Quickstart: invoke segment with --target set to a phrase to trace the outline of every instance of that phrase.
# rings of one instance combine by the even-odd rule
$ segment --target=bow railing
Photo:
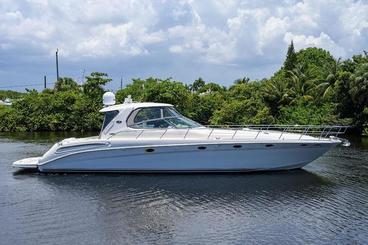
[[[207,125],[208,128],[216,129],[216,128],[237,130],[241,129],[242,130],[254,130],[258,131],[257,138],[260,133],[267,131],[280,132],[279,140],[285,133],[289,133],[300,134],[300,138],[307,135],[319,138],[326,138],[332,136],[338,137],[340,135],[345,134],[349,126],[322,125]]]
[[[174,134],[175,138],[180,138],[187,139],[191,134],[195,132],[196,137],[204,137],[208,139],[221,135],[221,138],[232,139],[240,137],[242,132],[245,138],[244,132],[249,132],[246,136],[250,139],[257,139],[264,133],[271,133],[280,140],[289,138],[291,137],[284,138],[284,136],[292,134],[293,139],[301,140],[305,136],[313,136],[315,141],[316,139],[325,140],[332,136],[337,137],[345,133],[350,126],[313,125],[208,125],[208,126],[196,128],[167,128],[163,129],[159,128],[137,129],[133,129],[123,130],[117,133],[112,134],[109,138],[118,135],[130,135],[135,138],[138,139],[146,137],[151,138],[162,139],[168,137],[169,132]],[[224,137],[223,133],[227,133],[226,137]]]

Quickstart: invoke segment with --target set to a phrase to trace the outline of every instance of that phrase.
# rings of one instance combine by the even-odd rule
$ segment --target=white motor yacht
[[[123,104],[115,105],[115,97],[110,91],[104,94],[104,101],[105,107],[99,111],[105,114],[100,136],[84,138],[69,138],[57,143],[41,157],[28,158],[14,162],[13,167],[24,169],[36,169],[41,172],[187,172],[228,172],[278,170],[287,170],[301,168],[319,157],[338,144],[348,146],[350,142],[337,137],[345,132],[347,127],[341,126],[308,126],[264,125],[229,127],[217,127],[203,126],[181,115],[171,104],[157,103],[134,103],[129,96]]]

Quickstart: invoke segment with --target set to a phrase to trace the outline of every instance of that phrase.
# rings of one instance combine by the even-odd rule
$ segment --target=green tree
[[[242,84],[249,83],[250,82],[250,78],[246,77],[244,77],[242,78],[236,79],[234,82],[234,84]]]
[[[59,78],[58,82],[57,80],[54,86],[54,90],[58,92],[65,91],[72,91],[79,90],[79,86],[77,82],[75,82],[72,78],[62,77],[64,78]]]
[[[254,98],[239,100],[232,100],[224,103],[222,108],[216,111],[215,112],[211,120],[211,124],[218,125],[231,125],[254,124],[266,124],[274,122],[274,118],[272,116],[268,107],[263,103],[259,100]]]
[[[188,113],[187,109],[189,96],[190,92],[188,91],[186,86],[180,82],[172,81],[168,79],[166,80],[159,80],[153,83],[149,83],[147,87],[144,88],[144,101],[148,101],[166,103],[172,104],[176,107],[183,113]]]
[[[15,91],[9,90],[0,90],[0,100],[4,100],[8,98],[11,99],[15,99],[20,98],[23,94],[23,93]]]
[[[340,70],[341,64],[341,60],[340,58],[331,63],[327,63],[325,66],[325,68],[328,72],[328,74],[326,78],[319,82],[318,87],[319,91],[320,89],[320,93],[321,93],[323,98],[325,98],[330,95],[332,95],[334,91],[334,87],[336,83],[338,78],[338,74]]]
[[[292,71],[295,67],[297,63],[297,58],[294,47],[293,41],[292,40],[288,48],[287,53],[286,60],[285,58],[284,65],[284,69],[290,71]]]
[[[132,83],[127,85],[124,89],[117,91],[116,96],[116,100],[121,103],[125,101],[123,100],[130,94],[134,101],[144,101],[144,96],[145,88],[147,87],[147,83],[152,82],[156,82],[154,81],[155,79],[153,78],[149,78],[145,80],[138,78],[136,79],[132,79]]]
[[[189,86],[190,91],[195,92],[199,90],[204,87],[206,83],[205,82],[200,76],[198,79],[193,82],[194,83]]]
[[[251,82],[247,83],[236,83],[230,87],[227,93],[227,96],[230,98],[243,99],[254,97],[258,97],[260,96],[260,92],[261,82]]]
[[[177,81],[170,79],[149,78],[145,79],[135,79],[125,88],[117,92],[117,99],[120,103],[130,94],[135,101],[167,102],[174,105],[183,113],[204,124],[254,124],[275,123],[298,124],[350,124],[356,129],[356,133],[368,132],[368,57],[367,53],[355,55],[348,60],[334,59],[329,52],[318,48],[307,48],[295,53],[291,44],[283,67],[276,72],[271,78],[258,81],[252,81],[248,78],[241,78],[228,88],[212,82],[207,83],[199,79],[189,86]],[[78,131],[99,130],[102,120],[102,115],[98,112],[102,105],[102,96],[104,92],[104,87],[111,79],[104,73],[95,72],[88,75],[85,83],[81,86],[69,78],[61,78],[55,85],[54,89],[46,89],[41,92],[34,90],[27,90],[26,94],[10,91],[0,91],[0,98],[14,98],[13,106],[0,106],[0,131]]]
[[[270,107],[272,115],[277,116],[281,107],[289,105],[293,99],[291,96],[291,91],[290,93],[289,85],[285,80],[278,78],[272,78],[272,79],[265,81],[265,82],[261,89],[262,95],[266,104]]]
[[[172,104],[178,108],[183,114],[189,113],[188,108],[188,104],[190,92],[187,87],[183,83],[175,81],[168,79],[164,80],[155,78],[149,78],[145,80],[139,79],[133,79],[133,83],[128,85],[127,87],[122,90],[118,90],[117,97],[118,101],[122,102],[128,95],[131,95],[134,100],[144,102],[155,102],[168,103]]]
[[[98,130],[102,122],[102,115],[98,112],[102,106],[101,99],[102,101],[103,85],[109,81],[103,73],[92,73],[84,87],[83,92],[80,88],[72,79],[66,78],[61,78],[56,84],[54,89],[46,89],[41,92],[34,90],[29,90],[19,98],[13,102],[12,107],[0,108],[0,115],[5,117],[0,119],[0,131],[75,131]]]
[[[84,84],[82,86],[84,94],[93,99],[97,99],[101,98],[100,102],[101,100],[102,102],[102,96],[105,91],[104,92],[103,86],[110,82],[111,80],[106,73],[97,72],[93,72],[88,76],[86,76],[86,80]]]
[[[207,93],[218,92],[222,93],[226,91],[226,87],[220,85],[212,82],[208,83],[207,83],[202,87],[195,92],[200,93]]]
[[[325,68],[334,65],[335,61],[334,57],[327,51],[320,48],[312,47],[303,49],[296,53],[298,67],[303,69],[300,71],[305,74],[309,79],[314,79],[319,80],[323,79],[329,75],[329,71]]]
[[[305,101],[311,101],[315,99],[315,95],[316,89],[315,79],[312,79],[302,72],[302,68],[298,65],[293,71],[287,71],[290,75],[289,84],[289,90],[290,97],[291,99],[290,104],[294,104],[300,99],[304,100]]]
[[[215,111],[221,108],[225,102],[224,93],[223,93],[219,91],[215,91],[207,94],[192,94],[190,97],[190,108],[188,108],[189,113],[188,117],[189,116],[194,120],[202,124],[206,125],[210,124],[210,121]]]
[[[278,119],[278,123],[282,124],[293,125],[297,124],[302,125],[324,125],[333,124],[331,125],[340,124],[341,121],[338,118],[334,113],[334,104],[329,104],[317,105],[312,102],[307,102],[303,100],[299,100],[295,105],[291,106],[283,107],[280,109],[280,113]]]
[[[358,130],[362,131],[367,126],[368,118],[368,63],[364,63],[358,67],[355,71],[351,78],[350,88],[349,93],[352,99],[353,104],[354,118],[355,125]]]

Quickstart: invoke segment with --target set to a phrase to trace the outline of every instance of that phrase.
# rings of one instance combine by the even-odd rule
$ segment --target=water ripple
[[[0,139],[0,152],[3,157],[0,162],[0,236],[4,244],[99,244],[103,243],[116,244],[126,243],[131,244],[159,244],[185,243],[205,244],[281,243],[285,244],[306,243],[365,243],[368,239],[368,151],[364,148],[338,148],[299,171],[247,174],[179,175],[137,174],[133,175],[113,174],[14,174],[9,163],[19,158],[36,155],[46,149],[48,145]]]

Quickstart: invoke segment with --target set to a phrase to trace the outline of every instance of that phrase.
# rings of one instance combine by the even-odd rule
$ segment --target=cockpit
[[[148,102],[138,103],[131,102],[122,104],[107,106],[99,111],[104,113],[104,119],[100,135],[100,137],[107,137],[110,135],[115,135],[123,131],[139,129],[185,129],[203,127],[202,125],[180,114],[172,105],[163,103],[150,103]]]

